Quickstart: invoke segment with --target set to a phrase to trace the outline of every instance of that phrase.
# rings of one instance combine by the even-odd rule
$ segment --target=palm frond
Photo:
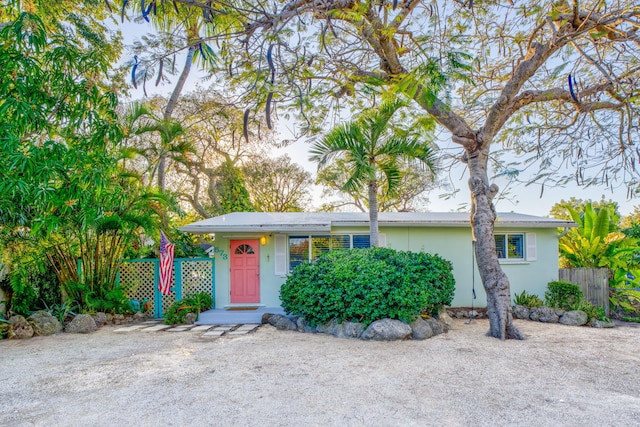
[[[338,126],[318,141],[313,144],[310,150],[310,160],[317,163],[320,170],[329,162],[347,152],[352,150],[353,146],[359,146],[358,141],[363,140],[362,131],[358,126],[350,122]]]

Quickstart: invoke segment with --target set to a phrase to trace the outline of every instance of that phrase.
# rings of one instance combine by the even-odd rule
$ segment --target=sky
[[[508,189],[509,197],[501,199],[497,197],[494,203],[498,212],[514,212],[542,216],[548,216],[552,206],[560,201],[573,197],[585,200],[612,200],[618,203],[620,214],[624,216],[631,214],[635,206],[640,204],[638,199],[627,199],[626,188],[620,188],[613,191],[603,187],[581,188],[574,184],[561,188],[553,188],[546,186],[542,193],[539,185],[512,184],[508,186],[506,181],[498,179],[494,182],[503,190]],[[470,199],[467,183],[468,175],[464,165],[460,164],[440,173],[457,191],[454,197],[446,198],[442,196],[450,193],[450,189],[436,189],[428,196],[429,200],[428,210],[433,212],[468,211]],[[282,149],[273,149],[273,157],[287,154],[297,163],[315,175],[317,166],[308,160],[308,143],[300,140]],[[155,32],[149,23],[125,23],[122,27],[125,46],[149,32]],[[194,90],[199,82],[202,88],[209,85],[194,67],[185,86],[185,92]],[[166,84],[155,87],[152,83],[146,87],[148,96],[159,95],[167,96],[174,86]],[[291,139],[289,130],[296,124],[279,122],[275,124],[277,139]],[[130,99],[142,99],[144,95],[141,88],[135,89],[131,86]],[[321,189],[316,187],[313,191],[314,207],[319,207],[322,203],[320,199]],[[129,60],[134,56],[125,49],[121,62]],[[452,143],[441,141],[443,145],[451,147]],[[178,58],[177,63],[182,63]]]

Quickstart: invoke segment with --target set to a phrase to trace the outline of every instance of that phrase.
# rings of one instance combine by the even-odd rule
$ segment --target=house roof
[[[369,213],[338,213],[316,212],[279,213],[257,212],[239,212],[219,216],[192,223],[178,228],[182,231],[199,234],[206,234],[220,232],[328,232],[337,227],[369,226]],[[384,212],[379,214],[379,227],[469,227],[469,214],[462,212]],[[514,213],[499,213],[495,225],[495,229],[516,227],[537,228],[576,227],[575,223],[571,221]]]

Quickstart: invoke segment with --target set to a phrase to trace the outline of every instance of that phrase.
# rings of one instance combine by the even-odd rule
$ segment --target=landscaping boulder
[[[411,327],[407,324],[401,321],[393,319],[383,319],[372,322],[369,326],[363,333],[361,337],[362,339],[367,340],[390,341],[407,339],[411,335],[412,331]]]
[[[564,313],[559,319],[558,323],[573,326],[580,326],[585,325],[588,321],[588,317],[586,313],[582,311],[578,310],[570,311]]]
[[[519,305],[515,305],[512,310],[512,312],[513,318],[518,319],[529,319],[530,317],[530,308],[525,306]]]
[[[65,328],[65,332],[70,333],[89,333],[97,330],[97,327],[95,321],[91,315],[85,314],[78,314]]]
[[[108,322],[107,316],[105,313],[101,312],[97,312],[93,317],[97,327],[99,328],[107,324]]]
[[[312,333],[313,333],[317,332],[317,328],[312,326],[302,317],[297,317],[293,320],[296,325],[299,332]]]
[[[198,315],[196,313],[190,312],[185,315],[185,323],[189,325],[193,325],[197,319]]]
[[[359,338],[363,333],[365,328],[362,324],[355,322],[345,322],[339,323],[335,320],[333,320],[324,325],[320,325],[317,327],[317,331],[322,333],[326,333],[334,336],[340,338]]]
[[[278,314],[271,314],[270,316],[264,315],[263,318],[263,324],[266,319],[266,323],[267,323],[275,327],[279,330],[297,330],[297,326],[291,319],[286,316]]]
[[[422,340],[430,338],[435,335],[429,322],[425,321],[422,317],[419,317],[409,325],[412,331],[412,339],[417,340]]]
[[[448,327],[452,326],[453,322],[447,311],[445,306],[441,306],[438,311],[437,316],[438,320],[443,323],[447,325]]]
[[[447,324],[442,322],[438,319],[433,318],[425,319],[425,320],[430,326],[434,335],[439,335],[448,331],[449,327]]]
[[[9,318],[10,327],[9,332],[9,337],[18,339],[31,338],[34,334],[34,329],[23,316],[18,315],[14,315]]]
[[[534,321],[539,321],[545,323],[557,323],[559,319],[558,315],[554,309],[547,307],[534,307],[536,308],[531,308],[529,318]]]
[[[62,326],[58,319],[52,315],[47,311],[38,311],[29,316],[28,320],[34,330],[35,334],[43,336],[51,335],[62,331]]]
[[[591,322],[591,326],[597,328],[612,328],[616,325],[613,322],[609,321],[594,320]]]

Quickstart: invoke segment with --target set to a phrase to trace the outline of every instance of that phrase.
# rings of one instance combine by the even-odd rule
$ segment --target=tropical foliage
[[[610,277],[609,284],[611,289],[610,302],[613,310],[631,313],[640,311],[640,291],[634,288],[640,287],[638,280],[640,276],[640,244],[634,229],[634,223],[627,221],[632,227],[625,229],[620,228],[620,217],[616,211],[617,205],[611,202],[601,203],[596,207],[590,202],[583,202],[582,205],[574,203],[556,206],[555,215],[563,215],[561,207],[565,209],[571,219],[578,224],[578,228],[572,229],[560,238],[559,248],[561,257],[560,261],[561,267],[576,268],[610,268]]]
[[[356,121],[346,123],[335,128],[312,146],[310,159],[318,164],[320,170],[335,160],[340,159],[347,172],[348,177],[340,189],[348,193],[357,193],[367,188],[371,236],[371,246],[379,246],[378,221],[378,193],[381,182],[385,182],[384,192],[393,194],[400,185],[402,178],[402,164],[418,163],[431,172],[431,179],[435,176],[436,161],[434,147],[427,138],[426,133],[408,132],[398,127],[394,128],[391,121],[395,113],[406,104],[399,101],[386,103],[361,115]]]
[[[620,231],[617,224],[619,219],[612,206],[605,207],[597,209],[589,202],[584,205],[584,210],[579,211],[570,206],[566,207],[573,221],[579,224],[577,228],[569,230],[567,234],[560,239],[559,248],[561,256],[561,266],[568,267],[598,268],[602,267],[627,270],[636,264],[635,254],[639,251],[637,240],[629,237]]]
[[[165,314],[165,323],[170,325],[186,323],[186,314],[193,313],[197,316],[203,311],[209,310],[213,305],[213,300],[211,295],[204,292],[185,295],[183,299],[177,301],[171,305]]]
[[[411,163],[399,166],[402,178],[393,192],[386,191],[387,186],[384,174],[381,178],[377,196],[378,212],[398,212],[425,211],[429,203],[429,193],[436,188],[433,171],[418,164]],[[368,212],[369,206],[368,189],[360,189],[356,191],[346,191],[343,186],[349,178],[349,172],[344,159],[336,159],[332,164],[327,166],[318,172],[315,183],[323,187],[322,200],[326,200],[319,209],[325,211],[356,210],[364,212]]]
[[[534,294],[529,294],[525,289],[519,294],[514,294],[514,304],[532,308],[533,307],[540,307],[543,305],[543,301],[538,296]]]
[[[44,303],[31,282],[28,266],[48,265],[55,273],[64,293],[86,307],[100,305],[95,301],[113,299],[118,269],[125,249],[142,231],[152,234],[157,227],[159,216],[170,199],[141,186],[136,177],[124,171],[120,164],[121,154],[118,144],[123,137],[116,112],[117,98],[100,84],[107,78],[111,57],[87,47],[64,32],[51,32],[38,15],[23,13],[0,31],[0,61],[7,66],[0,75],[0,89],[5,95],[0,102],[0,216],[2,222],[0,237],[4,264],[9,265],[9,281],[13,290],[15,309],[23,312]]]

